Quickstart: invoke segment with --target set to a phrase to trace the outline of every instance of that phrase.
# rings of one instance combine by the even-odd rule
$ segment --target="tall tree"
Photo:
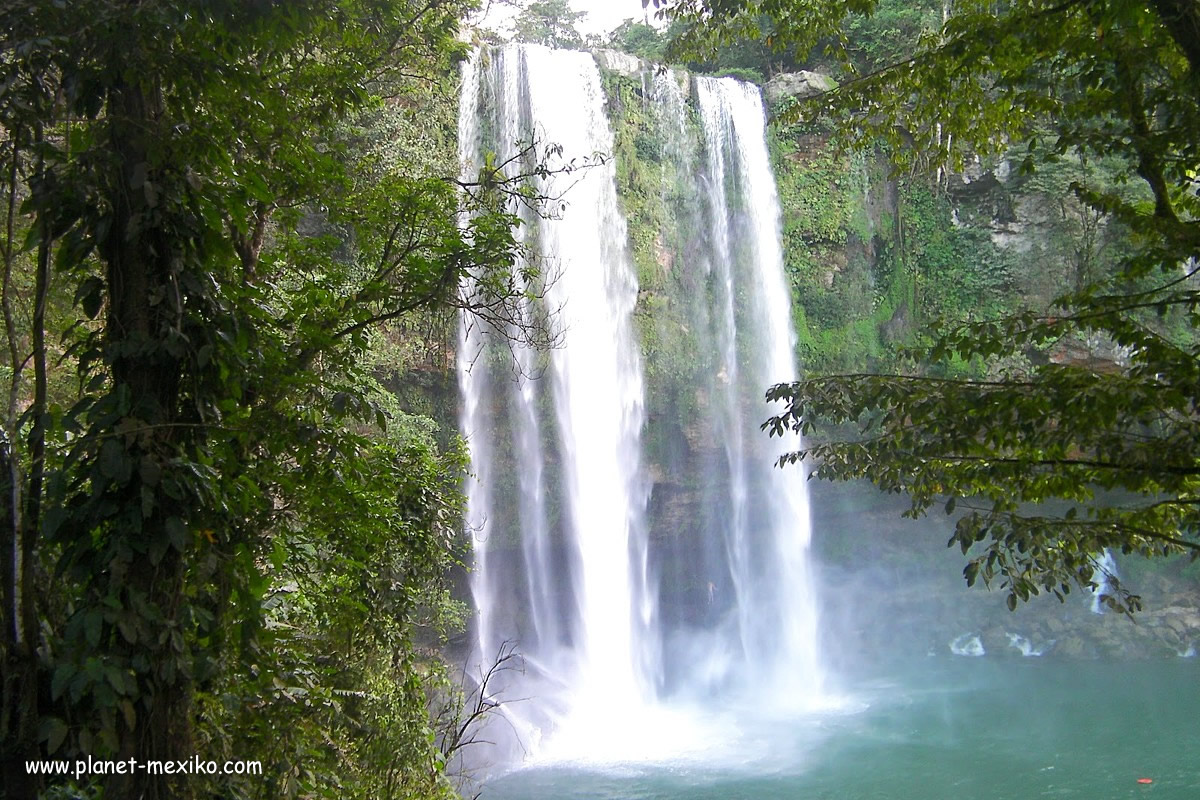
[[[311,507],[318,480],[344,480],[342,525],[365,525],[364,541],[374,541],[403,522],[405,542],[389,584],[405,592],[384,613],[414,608],[420,584],[443,571],[452,489],[436,481],[457,469],[394,440],[375,444],[362,431],[388,425],[388,416],[360,363],[374,330],[415,310],[465,305],[457,290],[468,273],[481,288],[469,304],[483,316],[505,316],[516,291],[508,274],[515,248],[505,196],[485,179],[464,199],[453,175],[392,168],[357,156],[345,128],[359,114],[432,88],[464,53],[457,24],[475,0],[345,0],[170,2],[143,0],[18,0],[0,9],[4,188],[6,195],[4,304],[11,397],[0,454],[4,487],[3,784],[8,797],[33,797],[38,789],[23,763],[42,754],[182,762],[198,754],[196,699],[238,676],[257,682],[274,661],[261,626],[270,573],[290,557],[309,564],[316,552],[361,566],[368,555],[320,526],[300,537],[293,509]],[[136,770],[103,777],[106,797],[190,797],[195,779]],[[51,401],[48,380],[50,343],[64,336],[80,382],[67,408]],[[52,284],[76,299],[77,318],[67,331],[50,329],[46,307]],[[57,592],[37,591],[37,565],[50,565]],[[29,298],[28,323],[14,308]]]
[[[1141,192],[1122,191],[1080,179],[1072,189],[1086,207],[1132,231],[1134,249],[1112,278],[1084,280],[1045,309],[984,322],[942,325],[910,374],[820,376],[768,392],[789,407],[765,426],[776,434],[790,428],[813,434],[821,420],[862,425],[859,439],[813,445],[783,461],[813,460],[815,476],[837,479],[868,478],[885,490],[910,494],[914,516],[942,502],[947,512],[964,509],[951,542],[971,556],[964,573],[968,582],[997,583],[1008,590],[1009,606],[1043,591],[1059,595],[1092,581],[1094,555],[1107,547],[1147,555],[1200,554],[1200,335],[1200,292],[1195,275],[1200,249],[1200,204],[1194,179],[1200,166],[1200,5],[1192,0],[1162,0],[1148,4],[1122,0],[1023,0],[1001,4],[960,0],[948,5],[941,31],[922,38],[908,58],[843,82],[841,89],[807,105],[810,112],[838,119],[843,142],[871,146],[885,141],[900,164],[960,167],[975,156],[1004,155],[1015,142],[1026,146],[1022,169],[1033,172],[1067,154],[1118,162],[1117,184],[1139,184]],[[837,43],[847,24],[878,9],[875,0],[794,0],[790,2],[655,0],[691,26],[678,46],[701,54],[758,30],[759,14],[771,18],[776,48],[805,50],[821,40]],[[1026,369],[993,370],[976,379],[931,378],[928,371],[955,358],[980,363],[1012,354],[1030,359]],[[1047,353],[1055,343],[1107,342],[1119,355],[1106,364],[1059,362]],[[1111,602],[1136,609],[1139,599],[1121,591]]]
[[[583,46],[583,37],[575,25],[586,16],[586,12],[576,12],[571,9],[569,0],[536,0],[523,9],[514,22],[514,40],[533,43],[559,48],[578,48]]]

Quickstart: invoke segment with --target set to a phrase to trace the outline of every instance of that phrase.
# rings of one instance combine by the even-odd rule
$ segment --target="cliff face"
[[[934,318],[981,319],[1025,308],[1045,308],[1055,296],[1106,270],[1124,245],[1124,230],[1089,213],[1070,192],[1071,181],[1104,168],[1069,161],[1031,175],[1020,172],[1020,151],[994,163],[972,163],[962,173],[894,176],[886,154],[846,155],[835,150],[826,127],[788,123],[795,104],[833,82],[814,73],[776,79],[766,92],[772,121],[769,140],[782,209],[781,230],[792,297],[798,361],[809,373],[896,370],[901,348],[918,344]],[[1120,564],[1128,586],[1145,597],[1148,611],[1134,624],[1118,614],[1093,614],[1089,597],[1075,594],[1066,605],[1044,599],[1009,615],[1000,597],[963,586],[960,560],[943,548],[948,532],[936,521],[897,524],[901,506],[863,513],[880,502],[873,489],[813,484],[815,540],[829,585],[823,604],[846,647],[858,651],[949,651],[950,642],[969,633],[991,656],[1043,652],[1073,657],[1172,657],[1189,652],[1200,639],[1200,571],[1185,564]],[[701,321],[690,319],[684,297],[704,289],[695,276],[693,199],[697,177],[679,169],[678,152],[700,123],[690,105],[680,128],[662,115],[651,65],[605,55],[601,60],[615,136],[618,181],[641,285],[636,318],[646,361],[648,412],[646,452],[653,484],[648,511],[652,534],[682,548],[710,521],[697,512],[708,489],[701,477],[726,458],[703,421],[714,391],[722,387],[722,364],[695,339]],[[1105,341],[1079,341],[1018,355],[1017,361],[1057,360],[1111,368],[1123,355]],[[685,617],[703,591],[704,575],[663,574],[663,599]],[[678,71],[671,76],[685,101],[691,96],[691,76]],[[979,365],[960,364],[960,374],[983,374]]]
[[[1110,273],[1129,244],[1124,226],[1099,215],[1078,201],[1073,186],[1076,180],[1115,189],[1115,164],[1082,162],[1068,153],[1058,162],[1027,171],[1020,147],[989,163],[977,159],[958,173],[895,174],[884,150],[866,156],[841,154],[831,142],[828,127],[789,122],[819,82],[806,74],[799,77],[779,76],[768,85],[776,172],[783,204],[783,231],[799,329],[799,354],[808,371],[841,372],[895,369],[900,348],[921,343],[923,330],[935,319],[962,320],[994,318],[1022,310],[1046,310],[1056,296]],[[1120,362],[1122,354],[1105,341],[1069,341],[1044,351],[1020,354],[1022,359],[1113,365]],[[982,367],[963,364],[959,372],[981,374]]]

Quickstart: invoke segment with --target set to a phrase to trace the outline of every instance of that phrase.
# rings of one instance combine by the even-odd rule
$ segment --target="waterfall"
[[[978,657],[984,656],[986,652],[980,637],[978,634],[966,633],[957,637],[949,643],[949,647],[952,653],[959,656]]]
[[[515,331],[486,330],[464,318],[460,347],[460,381],[464,398],[462,426],[471,445],[473,479],[467,486],[469,523],[476,537],[472,588],[478,612],[477,636],[481,658],[493,657],[504,642],[514,642],[534,669],[560,687],[558,712],[568,718],[597,717],[648,701],[647,664],[653,661],[653,645],[645,640],[653,607],[648,603],[644,517],[647,483],[640,464],[643,402],[641,359],[630,323],[638,288],[625,244],[628,232],[618,206],[613,164],[594,158],[613,149],[598,69],[589,54],[526,46],[491,51],[486,66],[476,57],[465,69],[460,134],[465,172],[477,170],[486,151],[496,152],[494,163],[509,163],[510,178],[534,165],[519,157],[520,143],[554,144],[543,174],[532,185],[542,197],[556,198],[542,216],[526,213],[521,235],[536,249],[543,279],[530,296],[541,296],[541,307],[528,312],[548,314],[560,344],[545,355],[511,341]],[[479,132],[491,130],[489,142]]]
[[[638,288],[626,247],[627,229],[619,207],[612,162],[589,169],[581,178],[562,174],[542,181],[545,195],[565,194],[566,207],[556,219],[542,219],[538,231],[542,255],[560,270],[549,279],[545,298],[557,312],[563,343],[550,353],[555,415],[560,441],[560,469],[567,509],[562,528],[573,544],[578,568],[573,589],[579,613],[573,642],[578,658],[576,691],[593,709],[613,703],[640,701],[644,687],[639,653],[644,622],[645,533],[642,523],[647,487],[640,463],[643,398],[641,361],[631,324]],[[613,141],[605,112],[599,72],[590,54],[529,47],[516,51],[524,58],[532,118],[547,139],[563,147],[563,155],[548,164],[552,169],[595,153],[611,153]]]
[[[1106,607],[1104,598],[1113,595],[1115,582],[1119,577],[1116,562],[1109,548],[1104,548],[1100,554],[1092,558],[1093,568],[1092,582],[1096,583],[1096,588],[1091,592],[1090,607],[1094,614],[1103,614]]]
[[[805,477],[801,469],[777,470],[772,464],[782,450],[799,448],[797,440],[770,440],[758,430],[767,409],[761,398],[766,385],[796,380],[790,292],[784,273],[778,198],[765,140],[765,117],[761,98],[756,87],[729,79],[698,78],[697,95],[706,142],[706,185],[715,244],[711,254],[722,290],[721,339],[723,343],[725,447],[730,466],[729,502],[735,513],[725,534],[739,610],[740,635],[745,663],[787,702],[819,698],[822,681],[816,657],[817,622],[807,555],[811,536]]]
[[[776,457],[799,442],[766,438],[758,426],[771,412],[762,397],[769,384],[796,379],[790,295],[783,268],[778,200],[765,141],[765,115],[757,88],[728,79],[689,79],[675,72],[643,73],[640,92],[654,118],[664,162],[663,203],[673,209],[660,234],[673,262],[672,318],[658,317],[641,301],[614,160],[596,157],[615,150],[601,75],[591,54],[513,44],[477,53],[464,68],[459,133],[464,176],[473,176],[490,155],[514,177],[535,165],[519,157],[519,143],[540,140],[548,167],[528,183],[541,195],[555,199],[541,215],[524,210],[519,234],[542,278],[525,287],[526,263],[515,265],[514,281],[529,291],[524,320],[547,319],[560,344],[543,354],[511,341],[515,333],[463,317],[459,345],[462,429],[470,444],[473,476],[467,485],[468,523],[475,539],[472,580],[479,656],[485,661],[509,641],[524,655],[528,669],[521,693],[536,698],[508,714],[527,748],[573,756],[595,756],[615,741],[640,754],[666,737],[654,729],[672,703],[769,694],[773,709],[810,709],[822,696],[813,583],[808,563],[809,515],[803,470],[774,468]],[[663,370],[642,339],[654,324],[677,344],[684,377]],[[668,483],[689,500],[685,517],[666,515]],[[676,719],[671,739],[687,738]],[[690,403],[686,421],[677,405]]]

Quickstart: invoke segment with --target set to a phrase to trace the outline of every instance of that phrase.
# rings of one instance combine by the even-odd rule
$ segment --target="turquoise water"
[[[729,742],[716,741],[702,753],[654,763],[576,763],[526,766],[488,781],[482,800],[569,800],[573,798],[636,800],[855,800],[1027,800],[1031,798],[1186,800],[1200,799],[1200,658],[1148,663],[1081,663],[1038,659],[933,658],[844,686],[848,710],[781,719],[727,710]]]

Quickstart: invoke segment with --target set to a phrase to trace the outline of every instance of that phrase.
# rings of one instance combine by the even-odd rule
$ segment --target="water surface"
[[[711,727],[710,741],[700,750],[691,745],[675,756],[617,762],[574,761],[526,766],[489,781],[483,800],[568,800],[575,798],[649,800],[926,800],[1062,798],[1150,798],[1157,800],[1200,798],[1200,662],[1196,659],[1141,663],[1082,663],[1041,659],[931,658],[882,674],[862,676],[848,691],[844,710],[783,717],[737,708],[716,709],[696,727]]]

